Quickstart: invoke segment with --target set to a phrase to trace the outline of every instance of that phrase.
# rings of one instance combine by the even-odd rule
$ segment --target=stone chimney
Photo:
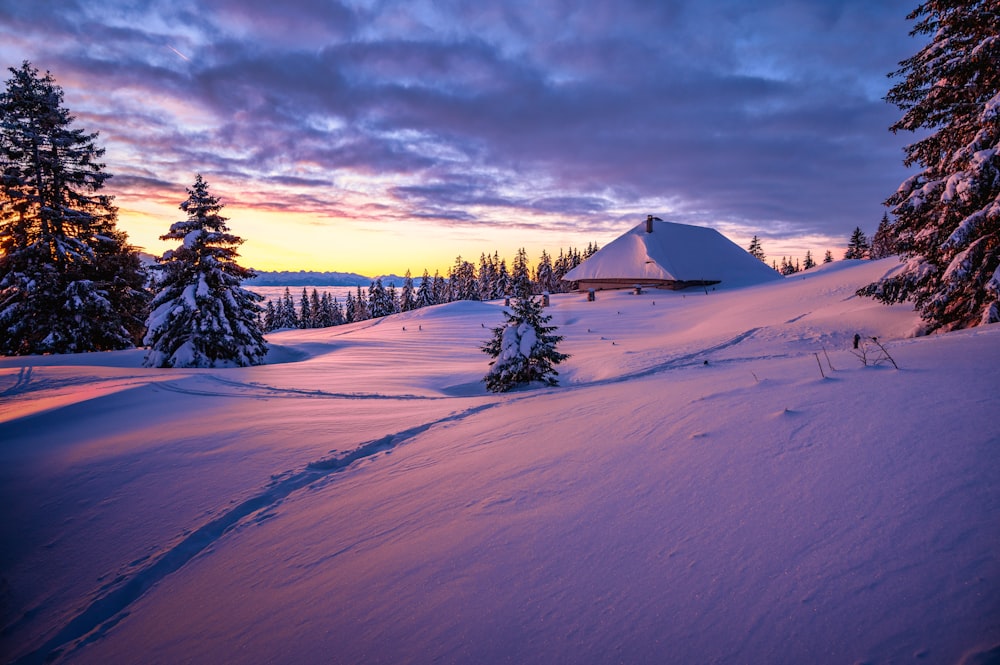
[[[646,222],[646,233],[652,233],[653,229],[653,225],[654,217],[648,214]]]

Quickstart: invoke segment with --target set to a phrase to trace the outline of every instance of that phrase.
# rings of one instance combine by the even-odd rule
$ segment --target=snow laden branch
[[[908,18],[917,21],[912,34],[930,35],[930,42],[891,76],[901,78],[885,98],[905,112],[890,130],[927,131],[925,136],[906,148],[905,166],[919,166],[921,171],[907,179],[886,202],[896,220],[890,226],[896,248],[908,262],[900,272],[858,290],[859,295],[871,296],[886,303],[913,301],[929,331],[962,328],[1000,321],[1000,108],[1000,40],[997,36],[998,12],[995,0],[976,0],[960,3],[943,0],[931,0],[920,5]]]

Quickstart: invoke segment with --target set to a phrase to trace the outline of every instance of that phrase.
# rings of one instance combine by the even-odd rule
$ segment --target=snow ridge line
[[[276,506],[294,492],[347,468],[357,461],[397,447],[437,425],[459,421],[507,402],[495,401],[483,404],[367,442],[345,455],[317,460],[309,463],[302,470],[270,483],[259,493],[243,501],[190,533],[155,561],[125,578],[122,583],[95,599],[52,637],[35,650],[13,661],[11,665],[40,665],[54,660],[68,648],[74,651],[99,638],[127,615],[128,608],[156,584],[182,567],[237,526],[246,518],[266,508]]]
[[[318,389],[312,390],[289,388],[281,388],[254,382],[241,382],[223,378],[216,375],[212,375],[207,378],[224,385],[239,388],[264,391],[267,397],[290,397],[294,398],[303,397],[331,398],[342,399],[390,399],[413,400],[438,400],[447,398],[443,396],[416,395],[412,394],[390,395],[376,393],[335,393]]]
[[[337,393],[320,390],[309,390],[290,388],[279,388],[260,384],[239,382],[225,379],[208,374],[205,378],[235,389],[242,389],[248,392],[225,392],[221,390],[214,390],[182,387],[173,381],[165,381],[155,384],[157,387],[176,393],[194,396],[246,398],[259,399],[282,398],[354,399],[429,400],[447,399],[443,396],[421,395],[410,394],[392,395],[377,393]],[[254,394],[248,390],[259,391]]]

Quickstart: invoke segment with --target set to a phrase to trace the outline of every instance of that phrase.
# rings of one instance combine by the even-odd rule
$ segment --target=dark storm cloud
[[[345,172],[391,180],[380,187],[394,216],[473,222],[485,209],[494,220],[549,213],[600,226],[643,203],[670,207],[655,212],[686,221],[737,223],[752,232],[843,234],[858,224],[873,227],[881,214],[880,204],[904,176],[900,149],[907,137],[893,137],[886,129],[898,113],[880,100],[888,85],[884,75],[918,47],[907,35],[909,2],[810,1],[600,2],[449,3],[228,0],[212,3],[109,2],[99,11],[87,3],[1,1],[1,36],[12,40],[4,55],[28,58],[54,73],[102,135],[147,157],[142,164],[122,156],[118,184],[141,189],[146,168],[158,168],[153,180],[187,182],[190,171],[214,172],[263,186],[292,187],[288,200],[311,210],[340,205],[335,187]]]

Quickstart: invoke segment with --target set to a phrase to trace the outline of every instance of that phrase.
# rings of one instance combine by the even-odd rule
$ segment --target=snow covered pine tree
[[[905,165],[920,165],[922,171],[906,180],[886,202],[895,218],[892,224],[897,250],[908,262],[899,273],[857,291],[890,304],[912,299],[930,331],[956,329],[1000,321],[1000,65],[1000,4],[995,0],[927,0],[907,17],[917,22],[911,34],[931,35],[931,41],[914,56],[901,62],[895,77],[906,77],[891,89],[886,98],[906,113],[890,130],[930,130],[922,139],[906,147]]]
[[[179,206],[189,217],[185,220],[174,223],[162,240],[182,240],[180,247],[164,252],[157,267],[164,275],[147,323],[148,330],[144,343],[151,347],[144,358],[147,367],[204,367],[257,365],[262,363],[267,349],[258,320],[260,296],[242,288],[241,281],[254,275],[253,271],[240,266],[234,261],[238,255],[235,247],[244,241],[228,232],[227,219],[218,214],[223,205],[208,192],[208,184],[198,175],[187,199]]]
[[[13,355],[99,351],[134,347],[141,337],[150,294],[145,290],[146,273],[134,248],[128,244],[126,235],[116,228],[117,212],[110,196],[99,193],[109,176],[99,160],[105,151],[94,144],[98,134],[69,128],[74,119],[62,105],[63,93],[48,71],[43,77],[27,60],[18,68],[8,68],[13,75],[0,95],[0,354]]]
[[[483,351],[495,359],[484,379],[487,389],[493,392],[507,392],[519,385],[537,382],[552,386],[558,384],[555,378],[558,374],[553,366],[570,357],[556,350],[557,343],[562,340],[562,336],[554,335],[555,327],[546,325],[552,317],[544,314],[541,303],[529,297],[515,299],[511,312],[505,312],[506,323],[493,329],[493,338],[482,347]]]

